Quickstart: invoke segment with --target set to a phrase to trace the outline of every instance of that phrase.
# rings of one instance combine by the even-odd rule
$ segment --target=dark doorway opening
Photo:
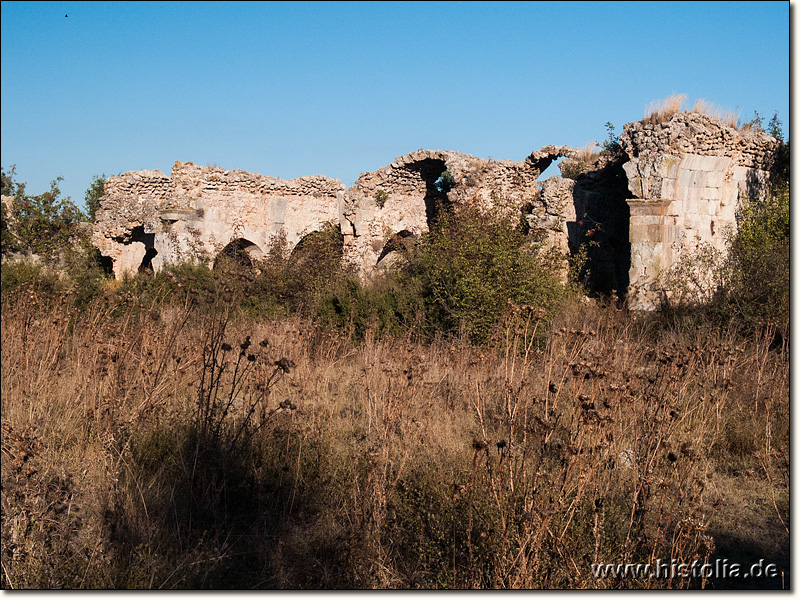
[[[254,265],[254,260],[260,260],[265,257],[259,246],[249,240],[242,238],[237,238],[232,241],[223,248],[217,256],[214,263],[214,268],[236,267],[248,269],[252,269]]]
[[[630,210],[626,200],[630,196],[627,177],[622,167],[627,158],[623,155],[609,160],[596,169],[577,176],[573,192],[576,214],[576,223],[570,231],[570,241],[576,240],[575,249],[585,246],[588,258],[582,277],[592,293],[604,295],[615,293],[620,300],[624,300],[629,286],[629,273],[631,262],[631,248],[629,234]]]
[[[426,213],[426,218],[429,228],[435,223],[439,215],[449,207],[448,193],[454,184],[453,179],[446,167],[445,161],[438,159],[425,159],[411,165],[408,169],[418,172],[426,187],[426,193],[424,198]]]

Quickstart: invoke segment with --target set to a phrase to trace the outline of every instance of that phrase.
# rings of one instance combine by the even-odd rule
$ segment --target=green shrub
[[[86,221],[85,215],[68,199],[60,197],[61,192],[58,186],[61,176],[51,182],[50,190],[38,195],[25,194],[25,184],[14,181],[14,166],[8,172],[2,171],[2,194],[13,196],[14,200],[8,215],[4,209],[3,221],[2,254],[13,252],[23,252],[36,254],[46,257],[53,257],[76,241],[88,239],[88,230],[80,225]]]
[[[474,343],[484,343],[507,309],[509,301],[543,309],[550,315],[565,295],[566,288],[558,281],[556,257],[525,236],[506,219],[494,214],[486,214],[474,208],[460,208],[441,217],[432,231],[417,244],[401,274],[401,282],[419,291],[425,310],[425,320],[429,333],[466,333]]]
[[[55,273],[41,265],[23,261],[3,262],[0,272],[0,287],[2,291],[4,301],[10,295],[26,292],[33,293],[47,297],[51,297],[65,292],[65,286]]]
[[[374,196],[377,206],[382,209],[385,205],[389,198],[389,194],[384,190],[380,189],[376,191]]]
[[[343,236],[338,226],[329,224],[318,231],[313,232],[303,238],[292,251],[287,262],[285,272],[287,301],[290,309],[305,309],[312,314],[316,307],[331,286],[335,285],[346,276],[347,270],[343,260]]]
[[[729,300],[735,312],[747,327],[768,325],[776,327],[784,336],[788,334],[790,289],[789,268],[790,238],[790,197],[788,184],[774,189],[763,199],[752,200],[743,207],[738,216],[738,232],[732,240],[730,258],[731,263]]]
[[[404,287],[397,278],[390,276],[382,280],[376,280],[365,286],[357,277],[348,278],[322,300],[317,313],[317,317],[322,325],[348,331],[352,340],[358,342],[364,340],[368,331],[373,330],[379,338],[385,335],[400,335],[415,328],[417,315],[422,309],[422,300],[416,291]]]

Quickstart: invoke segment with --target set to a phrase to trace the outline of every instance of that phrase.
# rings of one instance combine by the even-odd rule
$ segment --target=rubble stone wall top
[[[682,112],[676,114],[668,120],[661,122],[654,122],[648,119],[626,124],[620,137],[620,143],[624,151],[633,159],[651,154],[693,154],[703,156],[720,156],[731,157],[738,166],[767,170],[771,168],[777,141],[762,132],[751,130],[737,130],[708,115],[697,113]]]

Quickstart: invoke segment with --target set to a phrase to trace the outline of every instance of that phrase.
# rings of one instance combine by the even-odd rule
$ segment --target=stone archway
[[[343,236],[338,226],[326,225],[319,230],[313,231],[302,237],[292,250],[289,259],[290,264],[296,267],[301,264],[315,265],[338,264],[343,258]]]
[[[226,266],[242,267],[249,269],[253,268],[255,262],[265,259],[267,257],[258,245],[244,238],[235,238],[222,249],[217,256],[214,262],[214,268]]]
[[[387,265],[392,258],[393,254],[398,253],[403,254],[409,251],[418,237],[411,231],[404,229],[393,235],[386,241],[378,258],[376,264],[382,264]]]
[[[448,193],[454,183],[444,160],[431,158],[427,158],[405,167],[410,171],[418,173],[425,186],[425,194],[424,199],[427,223],[429,228],[448,205]]]

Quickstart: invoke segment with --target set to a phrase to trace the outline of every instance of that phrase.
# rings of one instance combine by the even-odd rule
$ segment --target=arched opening
[[[448,198],[448,193],[455,183],[450,173],[447,169],[445,161],[440,159],[425,159],[408,166],[409,170],[416,171],[425,183],[426,191],[424,199],[426,211],[426,219],[429,227],[435,222],[439,214],[449,205]]]
[[[155,233],[145,233],[144,226],[138,226],[133,228],[129,238],[125,243],[131,244],[137,242],[143,244],[145,249],[145,254],[137,268],[137,273],[153,274],[152,260],[158,253],[155,247]],[[130,267],[135,267],[135,264]]]
[[[540,181],[544,181],[544,180],[554,176],[558,177],[563,176],[561,168],[561,164],[565,159],[567,157],[559,157],[543,170],[541,172],[537,178]]]
[[[298,242],[290,254],[289,263],[294,266],[305,265],[317,265],[321,268],[335,264],[339,264],[343,257],[344,245],[344,238],[338,226],[326,225],[322,229],[309,233]]]
[[[258,245],[244,238],[236,238],[224,247],[217,256],[214,263],[214,268],[229,268],[234,267],[252,269],[256,261],[264,260],[265,256],[263,252]]]
[[[376,263],[380,263],[383,260],[390,254],[394,252],[398,252],[402,254],[407,253],[410,249],[417,237],[415,234],[407,230],[403,230],[391,236],[386,242]]]

